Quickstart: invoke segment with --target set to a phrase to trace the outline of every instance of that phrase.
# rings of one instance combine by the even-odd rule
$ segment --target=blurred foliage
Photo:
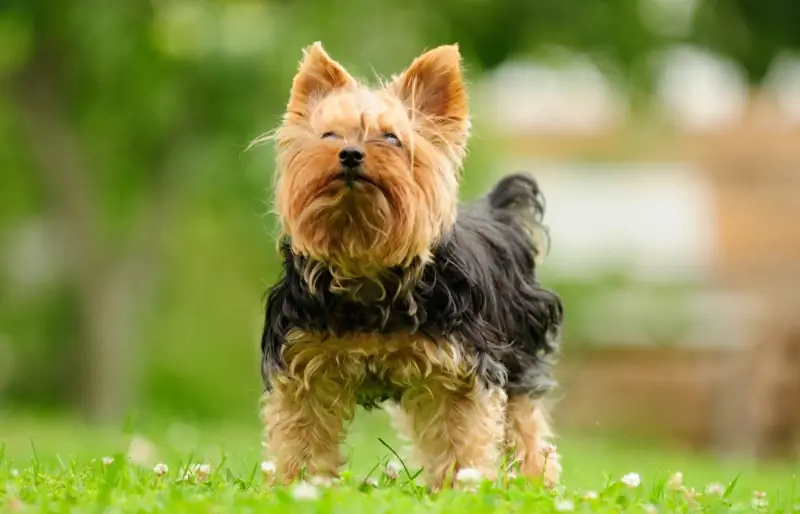
[[[586,52],[612,71],[619,69],[632,84],[647,89],[649,53],[673,41],[696,41],[740,60],[753,81],[759,81],[777,49],[800,46],[797,2],[703,1],[685,28],[669,29],[679,2],[626,0],[581,1],[481,0],[411,0],[397,4],[358,0],[116,0],[4,0],[0,6],[0,290],[0,402],[37,406],[81,405],[94,418],[119,418],[119,412],[93,412],[93,403],[125,398],[123,404],[203,416],[252,415],[260,389],[257,345],[262,295],[275,275],[273,220],[269,217],[270,149],[244,152],[248,142],[277,123],[302,46],[321,39],[330,53],[362,77],[396,72],[424,48],[453,41],[460,42],[472,80],[516,55],[551,55],[550,48],[567,47]],[[487,185],[492,148],[476,138],[467,168],[464,197],[474,196]],[[117,352],[115,368],[96,369],[107,341]],[[98,384],[129,383],[131,391],[98,392]]]
[[[775,56],[783,50],[800,50],[800,3],[791,1],[731,0],[715,0],[701,3],[696,14],[695,42],[728,56],[744,68],[751,83],[756,85],[764,79]]]

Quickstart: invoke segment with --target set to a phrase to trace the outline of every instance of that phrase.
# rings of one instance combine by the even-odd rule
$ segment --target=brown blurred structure
[[[674,346],[594,347],[565,362],[561,372],[565,395],[556,411],[564,425],[586,430],[605,429],[628,430],[673,438],[693,447],[713,448],[724,454],[738,453],[758,457],[800,457],[800,224],[800,125],[791,126],[768,100],[755,92],[740,122],[705,132],[654,134],[630,129],[591,135],[532,136],[515,142],[512,153],[553,160],[596,158],[606,161],[690,161],[707,175],[715,188],[718,247],[716,269],[702,287],[720,296],[743,295],[749,302],[733,304],[722,316],[723,321],[746,327],[742,343],[723,346],[706,344],[702,341],[681,341]]]

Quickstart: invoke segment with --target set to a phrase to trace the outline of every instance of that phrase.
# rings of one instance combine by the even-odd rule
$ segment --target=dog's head
[[[276,209],[285,235],[290,238],[293,251],[336,268],[344,276],[359,277],[379,273],[381,269],[427,260],[436,241],[454,223],[458,191],[458,180],[469,132],[468,103],[462,75],[460,55],[457,46],[441,46],[419,56],[405,71],[378,87],[370,87],[357,80],[327,54],[317,42],[306,49],[293,83],[285,117],[275,136],[277,147]]]

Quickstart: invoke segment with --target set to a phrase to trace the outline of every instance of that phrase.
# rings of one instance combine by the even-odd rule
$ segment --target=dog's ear
[[[330,58],[319,41],[304,49],[304,58],[300,63],[298,72],[294,77],[286,114],[287,121],[295,121],[306,118],[313,103],[338,89],[356,87],[356,80],[337,62]]]
[[[412,111],[415,116],[420,116],[440,128],[453,135],[458,135],[468,129],[468,100],[462,70],[460,52],[457,45],[444,45],[431,50],[416,58],[408,68],[395,79],[390,86],[394,92]]]

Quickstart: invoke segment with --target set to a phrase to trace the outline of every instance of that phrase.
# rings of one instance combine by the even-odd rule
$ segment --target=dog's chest
[[[318,333],[297,331],[292,334],[284,355],[290,367],[323,373],[354,392],[356,403],[369,410],[386,401],[399,401],[403,393],[420,385],[427,379],[439,375],[456,376],[462,374],[472,367],[472,360],[461,352],[461,347],[448,340],[430,338],[420,334],[398,333],[390,334],[368,333],[321,337]]]
[[[347,342],[340,342],[336,345],[339,351],[333,361],[353,371],[351,377],[356,381],[355,396],[356,403],[367,410],[379,407],[381,403],[388,401],[399,402],[404,390],[421,380],[418,362],[424,358],[420,353],[420,341],[406,336],[375,334],[347,338]]]

